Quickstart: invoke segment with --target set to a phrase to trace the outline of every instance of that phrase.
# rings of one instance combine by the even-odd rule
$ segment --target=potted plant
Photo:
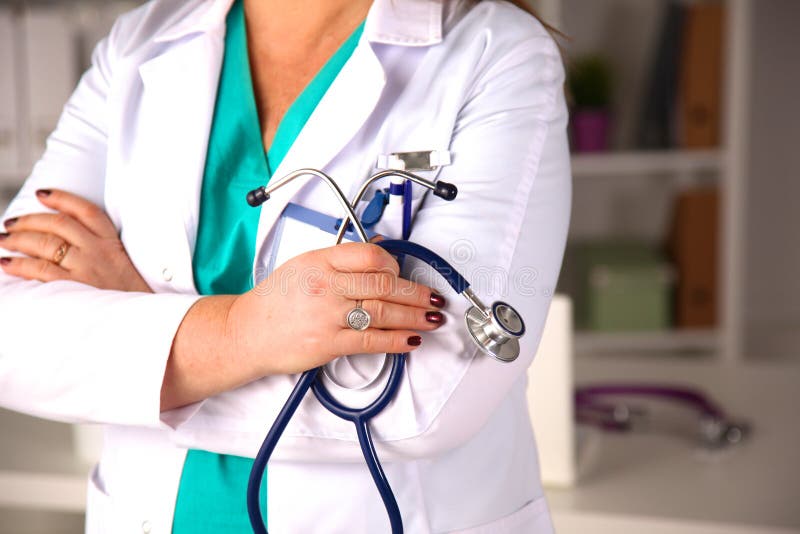
[[[581,152],[602,151],[608,149],[608,140],[610,128],[610,105],[612,85],[612,75],[610,65],[604,57],[596,55],[591,55],[578,58],[570,65],[568,73],[568,86],[574,108],[571,119],[574,151]]]

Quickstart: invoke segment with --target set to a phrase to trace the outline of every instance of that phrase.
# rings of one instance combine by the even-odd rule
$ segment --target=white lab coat
[[[449,151],[453,163],[423,174],[457,184],[460,196],[450,203],[415,190],[413,239],[453,261],[485,300],[507,300],[520,310],[528,327],[517,362],[504,365],[476,352],[461,321],[467,304],[426,269],[413,276],[442,290],[448,298],[447,325],[425,336],[422,348],[413,354],[397,398],[373,424],[379,452],[402,511],[407,532],[550,532],[551,526],[539,478],[535,444],[525,403],[525,372],[536,350],[562,259],[568,223],[571,191],[562,68],[558,49],[541,25],[509,3],[488,1],[478,3],[418,0],[375,0],[361,41],[275,173],[277,177],[302,166],[325,169],[350,195],[374,169],[379,155],[414,150]],[[157,294],[102,291],[73,282],[37,283],[0,275],[0,406],[55,419],[106,423],[104,456],[90,478],[87,531],[169,533],[186,446],[252,457],[297,377],[274,376],[178,410],[159,413],[159,393],[172,339],[186,311],[197,299],[191,265],[205,155],[223,49],[228,0],[157,0],[121,17],[94,53],[93,64],[72,96],[42,158],[7,211],[6,218],[43,209],[33,194],[40,187],[66,188],[103,206],[111,217],[134,264]],[[386,514],[362,460],[352,426],[331,416],[309,397],[287,429],[269,467],[269,523],[272,533],[388,532]],[[340,217],[340,208],[323,183],[299,179],[276,193],[261,211],[253,275],[260,280],[273,247],[275,223],[288,200]],[[338,364],[343,375],[377,371],[378,357],[354,357]],[[388,213],[376,230],[393,237],[399,232],[399,212]],[[334,394],[362,403],[374,397],[377,385],[353,394],[332,387]],[[302,247],[302,240],[284,236],[280,246]]]

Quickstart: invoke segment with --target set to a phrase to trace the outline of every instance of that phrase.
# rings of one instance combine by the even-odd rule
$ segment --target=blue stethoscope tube
[[[260,488],[268,462],[281,436],[309,389],[313,391],[320,403],[334,415],[354,423],[363,456],[386,508],[393,534],[403,534],[402,516],[375,450],[369,427],[370,420],[384,409],[395,395],[400,384],[408,353],[386,354],[393,359],[389,380],[380,395],[368,406],[358,409],[344,406],[333,397],[318,378],[320,368],[312,369],[303,373],[270,429],[254,461],[248,484],[247,499],[248,514],[253,531],[257,534],[268,534],[260,509]],[[459,295],[470,286],[467,280],[439,255],[421,245],[401,240],[386,240],[375,243],[394,255],[408,255],[422,261],[438,272]]]

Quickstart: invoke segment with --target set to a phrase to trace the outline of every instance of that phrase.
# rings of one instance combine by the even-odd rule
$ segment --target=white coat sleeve
[[[433,332],[424,333],[422,347],[410,354],[405,375],[394,401],[370,424],[379,454],[385,460],[431,457],[465,443],[483,427],[527,370],[537,349],[562,260],[570,213],[571,181],[566,130],[567,115],[563,92],[564,73],[556,44],[543,33],[515,44],[506,54],[481,64],[459,110],[451,140],[452,165],[443,168],[438,179],[458,184],[458,198],[451,203],[429,196],[416,213],[411,239],[449,259],[487,303],[504,299],[519,310],[527,326],[518,361],[505,365],[477,352],[462,321],[468,304],[427,267],[416,268],[408,275],[443,292],[448,300],[445,325]],[[201,411],[174,432],[172,440],[181,445],[240,455],[253,455],[298,377],[271,377],[207,400]],[[353,425],[330,414],[309,393],[287,427],[274,454],[275,460],[306,461],[361,461]],[[331,390],[335,396],[349,406],[366,406],[381,393],[381,383],[357,391]]]
[[[160,389],[173,338],[186,312],[198,297],[192,295],[131,293],[99,290],[82,284],[64,281],[45,283],[22,280],[0,272],[0,406],[51,419],[154,426],[161,426]],[[28,213],[46,211],[36,198],[35,191],[40,188],[58,188],[73,192],[103,207],[106,166],[108,99],[114,62],[114,30],[94,51],[92,63],[65,107],[56,129],[49,138],[46,151],[9,207],[2,220]],[[0,255],[9,255],[0,248]]]
[[[425,336],[422,349],[410,357],[408,394],[414,398],[416,433],[382,443],[387,454],[403,457],[429,457],[464,444],[484,426],[518,380],[523,378],[536,353],[560,270],[569,224],[571,200],[571,176],[566,132],[567,114],[563,88],[564,72],[558,48],[549,37],[541,37],[521,45],[489,68],[473,89],[459,115],[452,141],[453,164],[443,168],[438,179],[457,184],[459,190],[457,200],[447,202],[428,196],[416,217],[410,239],[434,250],[450,262],[471,283],[471,287],[487,305],[497,300],[508,302],[518,310],[527,326],[518,360],[504,364],[476,350],[462,319],[469,304],[447,287],[447,325]],[[415,280],[442,288],[441,278],[427,269],[417,268]],[[395,433],[391,417],[376,422],[375,435],[388,437]]]

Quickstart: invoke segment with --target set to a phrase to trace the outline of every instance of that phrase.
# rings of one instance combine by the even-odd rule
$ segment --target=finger
[[[369,241],[371,243],[377,243],[384,240],[385,239],[382,235],[378,234],[374,235]]]
[[[364,243],[346,243],[316,251],[334,270],[345,272],[374,272],[385,271],[398,275],[400,270],[397,261],[387,252],[374,244]]]
[[[4,249],[22,253],[28,256],[42,259],[52,261],[60,247],[67,242],[54,234],[35,232],[19,231],[9,234],[4,234],[8,237],[3,237],[1,242]],[[74,252],[70,251],[67,255]]]
[[[61,267],[49,261],[38,258],[5,257],[0,259],[0,267],[8,274],[26,279],[47,282],[58,280],[71,280],[70,273]]]
[[[118,234],[116,229],[102,208],[80,196],[58,189],[41,189],[36,192],[37,197],[42,204],[57,211],[69,215],[82,224],[98,237],[111,238],[116,238]]]
[[[351,300],[364,300],[373,299],[430,309],[441,307],[441,296],[437,294],[429,287],[399,277],[392,273],[383,272],[351,273],[337,272],[331,275],[330,290],[335,294]]]
[[[9,234],[21,231],[28,231],[54,234],[63,239],[72,245],[86,246],[90,240],[97,238],[87,228],[72,217],[63,213],[35,213],[4,221],[6,229]]]
[[[422,341],[420,336],[413,331],[399,330],[383,330],[372,328],[362,331],[358,331],[348,328],[340,330],[333,338],[333,351],[338,356],[363,353],[373,354],[386,353],[402,353],[412,351],[419,347]]]
[[[441,312],[417,307],[393,303],[381,300],[364,300],[360,305],[370,316],[370,326],[374,328],[396,330],[432,331],[444,323],[444,316]],[[342,328],[347,327],[347,313],[354,308],[355,303],[347,300],[343,307],[341,324]]]

